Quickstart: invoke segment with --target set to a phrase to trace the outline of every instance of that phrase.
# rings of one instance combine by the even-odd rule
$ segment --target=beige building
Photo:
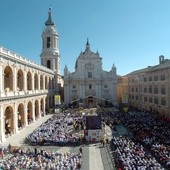
[[[109,105],[116,105],[117,103],[116,95],[117,81],[116,67],[113,65],[110,71],[107,71],[103,70],[102,65],[102,59],[99,54],[98,51],[95,53],[91,50],[89,41],[87,39],[86,47],[85,45],[85,49],[82,53],[81,51],[76,61],[75,66],[75,71],[70,73],[66,65],[64,71],[64,95],[65,103],[66,105],[71,104],[73,104],[77,106],[80,104],[85,107],[95,107],[100,104],[104,106]]]
[[[58,35],[56,31],[55,26],[52,20],[51,13],[51,9],[49,9],[49,13],[47,21],[45,23],[46,27],[42,35],[42,42],[43,46],[41,54],[41,61],[42,65],[39,65],[5,48],[0,47],[0,141],[4,141],[8,135],[16,134],[22,128],[26,127],[28,124],[33,122],[40,118],[45,114],[47,110],[54,107],[54,95],[58,95],[61,91],[62,86],[63,82],[62,78],[60,74],[60,59],[58,43]]]
[[[118,79],[118,98],[121,103],[128,103],[129,106],[131,106],[144,110],[160,114],[165,116],[170,117],[170,60],[166,59],[164,59],[164,56],[160,56],[159,59],[159,64],[154,66],[149,66],[146,68],[139,70],[133,72],[124,76],[123,77]]]

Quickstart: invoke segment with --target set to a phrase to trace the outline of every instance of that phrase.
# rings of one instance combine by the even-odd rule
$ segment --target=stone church
[[[103,70],[102,65],[102,59],[98,51],[96,53],[92,51],[91,50],[89,40],[87,40],[87,41],[84,52],[81,52],[76,61],[75,66],[75,71],[71,73],[68,69],[67,65],[65,66],[64,71],[64,101],[66,105],[71,105],[75,107],[81,106],[86,107],[95,107],[99,105],[106,106],[117,105],[116,98],[117,76],[116,72],[116,68],[113,63],[113,65],[110,71],[107,71]]]

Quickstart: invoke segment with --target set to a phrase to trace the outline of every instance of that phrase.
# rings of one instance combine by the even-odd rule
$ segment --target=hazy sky
[[[41,35],[48,17],[48,11],[49,7],[52,7],[52,16],[56,26],[59,37],[59,42],[61,58],[61,74],[66,64],[70,72],[74,71],[75,62],[81,51],[84,51],[87,39],[88,38],[93,52],[98,51],[103,59],[103,69],[109,72],[113,64],[117,67],[117,74],[122,75],[128,74],[132,71],[146,67],[158,64],[158,59],[160,55],[164,55],[166,58],[170,58],[170,0],[0,0],[0,45],[24,56],[24,57],[34,61],[39,64],[42,45]]]

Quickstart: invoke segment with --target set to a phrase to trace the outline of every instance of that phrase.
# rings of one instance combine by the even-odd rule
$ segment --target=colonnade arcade
[[[17,68],[13,66],[5,66],[5,67],[0,80],[1,86],[0,85],[1,98],[2,96],[3,98],[2,91],[9,92],[13,92],[15,93],[21,91],[25,91],[23,92],[34,90],[47,90],[52,88],[53,86],[54,88],[54,77],[51,76],[54,76],[50,74],[50,75],[44,73],[39,70],[30,69],[30,68],[26,70],[27,69],[21,68]]]
[[[45,110],[46,96],[39,96],[35,99],[27,99],[14,101],[12,103],[6,104],[0,106],[1,112],[2,113],[0,120],[0,135],[1,135],[0,139],[3,140],[10,135],[12,135],[16,133],[21,129],[25,127],[29,124],[36,121],[39,117],[40,118],[45,115]]]
[[[0,141],[4,141],[8,136],[16,133],[38,119],[43,115],[48,112],[49,109],[53,107],[54,101],[54,95],[56,91],[57,82],[54,71],[47,68],[45,66],[39,65],[15,53],[14,53],[7,49],[0,47]]]

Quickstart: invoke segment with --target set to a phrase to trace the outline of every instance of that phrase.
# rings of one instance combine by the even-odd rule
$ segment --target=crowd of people
[[[42,149],[40,150],[35,147],[35,148],[31,150],[30,148],[26,149],[16,149],[9,153],[4,155],[2,159],[0,159],[0,169],[11,170],[29,169],[38,170],[42,169],[45,170],[80,170],[82,163],[82,152],[75,153],[67,152],[64,153],[56,151],[57,152],[51,152],[44,149]]]
[[[170,169],[170,123],[165,119],[157,115],[152,114],[147,112],[135,111],[126,113],[118,112],[112,112],[108,111],[102,113],[102,121],[105,121],[106,125],[109,125],[113,131],[116,131],[116,126],[121,125],[125,127],[132,135],[120,136],[113,135],[110,145],[114,158],[115,167],[119,170],[157,170]],[[81,146],[78,153],[70,153],[72,152],[61,153],[57,151],[56,152],[52,152],[42,149],[37,149],[36,145],[41,145],[76,146],[80,144],[80,138],[69,132],[72,128],[82,128],[82,116],[74,114],[63,113],[61,114],[55,114],[32,133],[28,137],[27,135],[26,141],[30,144],[35,146],[34,150],[28,149],[19,149],[11,151],[11,146],[8,149],[9,154],[4,155],[3,150],[0,150],[0,157],[4,158],[0,160],[0,169],[33,169],[37,170],[41,169],[54,170],[76,170],[81,168],[82,162],[82,150]],[[100,140],[104,147],[104,140]],[[109,144],[109,141],[105,142]]]
[[[77,122],[82,119],[81,116],[75,114],[63,113],[61,114],[55,114],[32,133],[28,136],[27,137],[25,141],[32,145],[55,145],[62,146],[71,145],[75,146],[80,144],[80,137],[75,135],[71,133],[69,133],[69,130],[73,128],[73,125]]]
[[[113,137],[112,144],[114,147],[114,151],[115,165],[117,169],[134,170],[147,170],[145,169],[152,170],[157,169],[161,170],[163,169],[160,164],[150,153],[146,152],[142,144],[136,143],[132,140],[126,137]]]
[[[108,114],[109,119],[105,119],[110,121],[108,123],[115,131],[115,127],[118,123],[119,124],[123,125],[129,132],[133,134],[132,141],[130,141],[121,137],[115,138],[113,137],[113,141],[112,145],[114,145],[115,141],[114,140],[118,140],[120,142],[126,142],[130,143],[131,148],[134,152],[135,151],[133,146],[132,148],[132,143],[135,147],[138,145],[142,146],[144,151],[148,151],[146,152],[149,153],[149,158],[145,155],[143,155],[143,160],[149,164],[150,160],[154,160],[154,164],[156,163],[156,167],[160,165],[165,168],[169,169],[170,167],[170,124],[167,120],[162,117],[158,115],[150,114],[152,113],[137,111],[139,112],[120,113],[122,112],[112,113]],[[123,147],[121,150],[121,144],[116,152],[116,157],[118,153],[119,157],[121,157],[127,154],[123,152]],[[142,165],[141,160],[140,158],[140,165],[144,166],[145,166],[145,163]],[[120,165],[121,164],[119,160],[119,167]],[[154,169],[154,166],[150,166]],[[134,155],[130,155],[131,157]],[[111,147],[114,148],[113,146]],[[129,150],[128,153],[129,155]],[[123,165],[123,160],[122,163]],[[129,166],[132,167],[134,166]]]

